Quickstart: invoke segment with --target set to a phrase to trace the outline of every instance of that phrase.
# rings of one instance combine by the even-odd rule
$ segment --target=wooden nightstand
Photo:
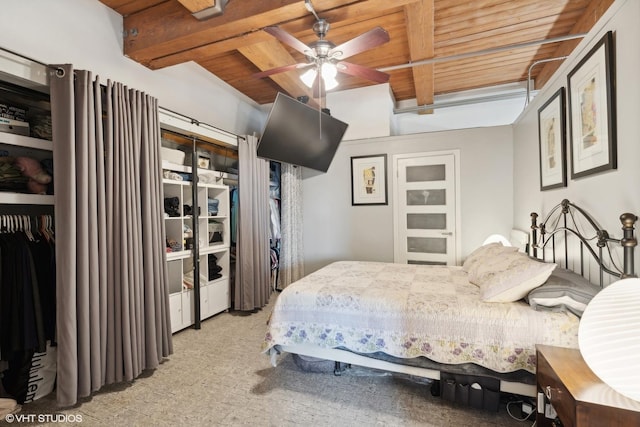
[[[536,427],[553,426],[553,420],[545,417],[544,411],[546,404],[550,401],[557,414],[564,427],[573,426],[579,427],[590,426],[640,426],[640,402],[628,398],[618,393],[600,380],[586,364],[581,355],[579,350],[542,345],[537,345],[537,384],[538,392],[546,395],[544,401],[545,405],[537,411]]]

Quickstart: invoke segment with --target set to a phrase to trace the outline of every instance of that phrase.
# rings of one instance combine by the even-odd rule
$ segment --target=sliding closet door
[[[459,192],[458,187],[458,153],[454,152],[438,153],[403,154],[394,156],[394,215],[395,237],[394,257],[395,262],[402,263],[456,265],[459,258],[458,207]]]

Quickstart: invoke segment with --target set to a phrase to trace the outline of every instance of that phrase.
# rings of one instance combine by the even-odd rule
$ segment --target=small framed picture
[[[351,175],[352,205],[387,205],[387,189],[386,166],[387,154],[362,156],[351,157]]]
[[[198,167],[203,169],[207,169],[209,168],[210,160],[208,157],[200,156],[198,156]]]
[[[564,88],[560,88],[538,111],[539,152],[540,160],[540,187],[541,191],[567,186],[566,162],[565,119],[565,92]]]
[[[612,32],[607,32],[568,75],[569,122],[571,155],[571,178],[574,179],[608,170],[617,168],[616,135],[616,119],[614,45]]]

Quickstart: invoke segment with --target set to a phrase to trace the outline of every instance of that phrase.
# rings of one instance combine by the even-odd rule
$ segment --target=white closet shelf
[[[228,251],[228,247],[226,246],[221,242],[219,245],[211,246],[200,246],[199,251],[200,255],[203,255],[216,253],[220,253]]]
[[[216,215],[214,216],[199,216],[199,219],[208,219],[217,220],[215,219],[223,220],[229,217],[226,215]]]
[[[54,196],[52,195],[24,194],[26,193],[0,192],[0,204],[21,204],[44,205],[54,205]]]
[[[166,184],[172,184],[176,185],[189,186],[191,185],[191,181],[184,181],[169,179],[163,178],[163,183]]]
[[[167,252],[166,255],[167,260],[173,260],[189,258],[191,255],[191,250],[182,250],[184,251]]]
[[[0,144],[5,144],[36,149],[49,151],[53,151],[53,145],[52,141],[21,135],[4,132],[0,132]]]
[[[228,188],[229,187],[223,184],[211,184],[199,182],[198,185],[199,188],[206,188],[213,189],[217,189],[221,191],[226,191]]]
[[[162,168],[165,169],[170,170],[187,173],[191,173],[193,171],[192,170],[191,166],[188,166],[175,163],[167,161],[168,160],[162,160]],[[170,180],[171,183],[175,183],[184,182],[190,183],[190,181],[182,181]]]

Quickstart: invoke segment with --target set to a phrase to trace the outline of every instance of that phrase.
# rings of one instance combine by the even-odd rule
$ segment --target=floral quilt
[[[570,313],[536,311],[523,301],[512,303],[488,303],[480,301],[479,288],[467,281],[467,274],[460,267],[412,265],[373,262],[339,261],[331,264],[290,285],[279,295],[270,318],[262,349],[266,352],[276,345],[293,346],[303,344],[327,348],[344,348],[360,353],[382,352],[400,358],[413,358],[423,356],[440,363],[455,364],[471,362],[498,372],[510,372],[522,369],[535,374],[535,344],[542,344],[578,348],[578,318]]]

